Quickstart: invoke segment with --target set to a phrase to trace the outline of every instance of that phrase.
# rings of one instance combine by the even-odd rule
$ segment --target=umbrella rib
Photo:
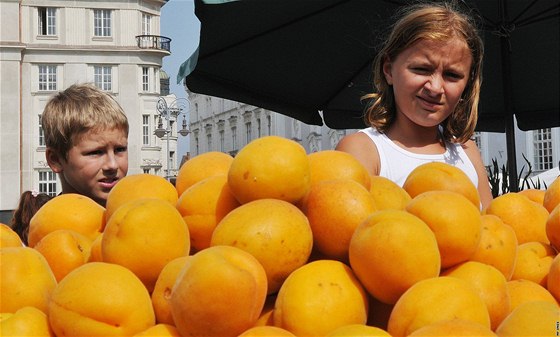
[[[517,21],[525,12],[520,13],[512,22],[517,24],[515,25],[519,27],[531,24],[537,22],[560,16],[560,4],[554,5],[526,18],[517,22]],[[526,10],[528,10],[528,6]]]

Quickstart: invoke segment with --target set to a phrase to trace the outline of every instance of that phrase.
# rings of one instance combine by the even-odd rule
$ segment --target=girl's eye
[[[461,74],[452,72],[448,72],[447,74],[446,72],[446,76],[454,80],[459,80],[463,78],[463,76]]]
[[[122,152],[120,153],[127,152],[127,147],[123,147],[125,146],[121,147],[117,147],[116,149],[116,152]]]

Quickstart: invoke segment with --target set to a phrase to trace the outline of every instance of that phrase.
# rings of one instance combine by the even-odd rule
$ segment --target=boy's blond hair
[[[122,108],[115,99],[92,84],[73,84],[65,90],[58,93],[50,99],[44,109],[41,122],[47,147],[66,159],[70,149],[79,139],[81,135],[90,130],[108,130],[117,129],[123,131],[128,138],[129,127],[127,118]]]

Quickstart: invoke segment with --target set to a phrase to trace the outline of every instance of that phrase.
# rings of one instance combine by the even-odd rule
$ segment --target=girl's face
[[[393,60],[387,60],[382,67],[387,81],[393,88],[397,110],[397,121],[403,117],[418,125],[424,127],[433,127],[438,125],[446,119],[455,109],[468,82],[472,59],[467,43],[460,39],[457,38],[442,42],[425,40],[420,40],[402,52]]]
[[[59,174],[63,188],[63,193],[78,193],[89,197],[104,206],[110,191],[120,179],[127,175],[128,167],[127,137],[124,131],[117,129],[91,130],[78,137],[68,153],[67,160],[57,157],[54,161],[56,165],[51,166],[55,172]]]

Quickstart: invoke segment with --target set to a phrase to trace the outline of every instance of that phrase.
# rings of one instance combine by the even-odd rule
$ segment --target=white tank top
[[[419,165],[430,162],[442,162],[450,164],[461,169],[468,176],[475,186],[478,186],[478,177],[474,166],[460,144],[446,142],[446,152],[442,154],[419,154],[408,151],[400,147],[391,140],[384,134],[371,127],[359,131],[369,136],[376,146],[380,159],[380,176],[388,178],[402,187],[410,172]]]

